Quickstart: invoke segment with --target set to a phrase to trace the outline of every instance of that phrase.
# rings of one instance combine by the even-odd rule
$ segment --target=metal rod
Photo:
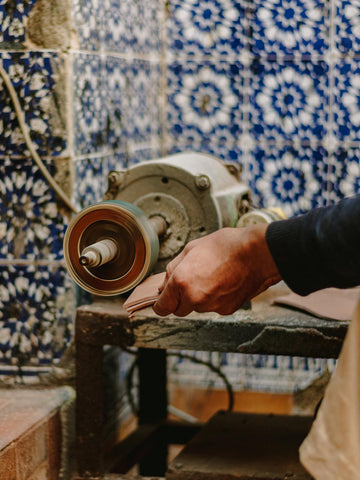
[[[159,237],[165,233],[166,233],[167,228],[167,224],[165,220],[162,216],[158,215],[152,217],[151,218],[150,216],[149,221],[157,234]]]
[[[84,248],[79,257],[79,263],[85,267],[97,267],[109,262],[119,255],[120,251],[118,243],[112,239],[103,239]],[[158,236],[163,235],[167,229],[167,225],[165,219],[159,215],[148,218],[151,225]]]
[[[82,266],[89,267],[94,267],[102,265],[114,259],[119,253],[119,246],[114,240],[110,239],[105,239],[88,246],[82,251],[80,256],[79,261]]]

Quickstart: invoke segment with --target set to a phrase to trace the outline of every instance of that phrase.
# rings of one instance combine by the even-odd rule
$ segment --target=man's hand
[[[282,280],[268,248],[265,237],[267,225],[256,225],[244,228],[225,228],[217,231],[205,237],[191,241],[177,257],[167,265],[165,282],[161,289],[160,297],[153,307],[156,314],[164,316],[173,313],[178,316],[185,316],[193,311],[201,312],[213,311],[223,315],[230,314],[239,308],[246,302],[270,286]]]

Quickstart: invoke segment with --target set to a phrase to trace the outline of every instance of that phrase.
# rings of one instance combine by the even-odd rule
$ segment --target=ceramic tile
[[[253,194],[253,202],[261,206],[270,207],[281,207],[288,217],[303,213],[313,208],[325,205],[327,200],[327,151],[320,146],[314,149],[310,147],[286,147],[282,148],[272,147],[256,147],[253,152],[249,169],[249,185]]]
[[[129,154],[128,165],[129,167],[140,162],[142,162],[154,159],[160,157],[156,154],[160,152],[154,152],[154,151],[150,146],[147,148],[136,148],[130,149]]]
[[[333,108],[334,116],[334,121],[333,134],[338,141],[348,143],[360,141],[360,115],[359,111],[360,105],[360,60],[352,60],[348,59],[341,62],[335,67],[334,72],[335,91],[334,94],[335,100]]]
[[[147,0],[147,7],[150,11],[150,14],[148,15],[149,21],[149,36],[148,40],[149,44],[149,53],[160,54],[162,53],[163,46],[162,33],[162,28],[164,21],[164,2],[161,0]],[[143,25],[147,21],[146,17]],[[141,27],[141,24],[138,28],[138,31]]]
[[[221,370],[235,391],[241,390],[283,392],[292,392],[305,387],[313,380],[318,377],[327,370],[334,371],[334,360],[322,359],[296,358],[284,356],[265,355],[253,354],[255,355],[245,354],[241,355],[228,353],[223,354],[215,352],[184,352],[199,361],[210,363]],[[183,359],[172,355],[169,359],[168,373],[170,381],[174,384],[190,384],[212,389],[224,389],[224,379],[203,364],[195,363],[189,359]]]
[[[261,140],[279,142],[283,140],[293,141],[296,137],[301,142],[316,142],[321,140],[327,133],[328,111],[329,107],[328,90],[329,86],[328,79],[328,66],[323,62],[305,62],[301,63],[289,62],[281,63],[263,60],[255,60],[251,66],[250,95],[250,117],[251,125],[250,130],[256,141]]]
[[[103,19],[103,45],[104,51],[124,53],[126,50],[126,37],[125,26],[128,19],[122,14],[123,5],[128,2],[120,0],[104,0],[103,5],[104,12]]]
[[[75,53],[73,56],[73,70],[74,74],[73,81],[73,121],[76,126],[74,130],[74,145],[76,154],[82,154],[95,153],[104,149],[106,144],[107,111],[105,105],[104,74],[104,62],[102,56],[95,54],[89,54]]]
[[[330,196],[331,203],[338,201],[345,197],[356,195],[360,193],[360,148],[351,148],[347,149],[343,148],[339,148],[332,156],[330,164],[330,184],[331,198]]]
[[[101,201],[107,188],[107,181],[108,169],[106,168],[107,164],[104,165],[104,157],[92,157],[90,158],[76,160],[75,164],[77,188],[76,189],[76,204],[79,209],[82,209],[94,203]]]
[[[49,155],[53,156],[60,155],[66,147],[66,105],[63,98],[64,92],[61,83],[56,81],[64,68],[64,58],[58,55],[48,52],[12,52],[0,54],[0,59],[14,86],[24,113],[26,122],[30,129],[31,137],[40,155]],[[0,78],[0,155],[23,155],[28,153],[24,138],[20,129],[9,93]]]
[[[194,142],[190,144],[175,144],[168,148],[168,154],[171,154],[187,152],[198,152],[203,154],[207,154],[215,156],[217,158],[226,162],[234,162],[243,165],[243,157],[241,149],[236,145],[231,145],[226,143],[206,142],[201,142],[199,145]]]
[[[360,38],[359,34],[360,22],[360,0],[338,0],[336,4],[335,27],[336,31],[335,38],[335,46],[341,53],[350,54],[360,54]]]
[[[293,56],[312,57],[318,55],[323,55],[328,51],[330,43],[330,6],[328,0],[255,0],[252,5],[253,12],[250,20],[252,28],[252,33],[250,42],[252,51],[255,55],[272,57]]]
[[[156,142],[162,134],[163,129],[165,128],[162,117],[165,111],[166,95],[163,90],[162,81],[164,74],[162,71],[160,63],[156,61],[150,63],[150,80],[152,84],[152,104],[151,108],[152,112],[151,133],[154,141]]]
[[[160,0],[107,0],[105,10],[104,27],[104,47],[106,51],[120,52],[124,52],[136,54],[156,54],[160,53],[161,45],[161,18],[163,5]]]
[[[60,212],[53,192],[44,179],[42,174],[32,160],[16,161],[8,158],[0,160],[0,258],[36,260],[41,259],[50,261],[62,259],[62,244],[65,227],[64,217]],[[56,172],[53,164],[47,166],[56,179]]]
[[[111,170],[120,170],[126,168],[126,161],[127,161],[125,152],[114,152],[108,156],[104,158],[104,170],[105,168],[108,174]]]
[[[73,5],[73,16],[74,26],[79,44],[80,50],[99,51],[101,47],[102,39],[101,37],[102,33],[101,27],[102,27],[104,11],[101,0],[94,0],[88,1],[78,0],[74,0]]]
[[[11,0],[13,1],[5,0],[0,0],[0,47],[5,49],[16,48],[21,48],[23,43],[25,40],[26,22],[29,14],[36,0]]]
[[[242,79],[242,66],[237,62],[218,62],[214,63],[208,62],[187,62],[169,64],[168,75],[168,132],[171,138],[171,142],[189,143],[205,141],[210,142],[212,138],[216,138],[218,142],[233,143],[241,132]]]
[[[72,334],[72,321],[73,313],[67,276],[63,268],[44,266],[0,266],[0,324],[1,328],[0,343],[0,363],[15,365],[20,367],[29,363],[33,365],[47,364],[60,357]]]
[[[127,104],[128,108],[127,123],[127,140],[135,143],[150,142],[154,131],[158,130],[160,123],[158,103],[159,85],[159,71],[151,62],[135,59],[129,62],[127,73]]]
[[[104,85],[105,94],[106,126],[106,143],[107,147],[114,151],[123,150],[126,142],[127,126],[127,87],[126,80],[127,64],[125,60],[115,57],[107,56],[105,59],[105,76]]]
[[[79,210],[87,207],[95,203],[102,201],[105,193],[108,187],[108,174],[113,170],[120,170],[125,169],[129,162],[126,156],[125,152],[121,153],[114,153],[104,157],[96,157],[76,159],[75,164],[76,182],[77,186],[76,191],[76,198],[75,200],[76,206]]]
[[[224,0],[206,0],[202,1],[196,0],[175,0],[168,3],[168,48],[172,53],[181,54],[197,57],[204,55],[239,55],[246,44],[246,40],[245,0],[240,1]]]

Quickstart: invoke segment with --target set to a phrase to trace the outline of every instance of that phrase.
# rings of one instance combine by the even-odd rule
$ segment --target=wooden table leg
[[[76,428],[77,454],[77,461],[78,479],[84,479],[99,478],[103,473],[102,443],[103,427],[103,347],[91,345],[77,341],[76,346]]]
[[[167,394],[167,374],[166,351],[157,349],[144,349],[140,348],[138,361],[139,377],[139,425],[148,424],[158,424],[166,420],[167,416],[168,397]],[[164,438],[148,455],[144,457],[140,463],[140,474],[150,476],[164,476],[167,466],[167,445]]]

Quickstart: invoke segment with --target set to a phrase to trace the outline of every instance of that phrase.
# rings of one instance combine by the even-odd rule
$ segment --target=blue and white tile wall
[[[264,206],[280,206],[290,216],[337,201],[346,195],[360,192],[359,144],[360,140],[360,50],[360,3],[336,0],[172,0],[167,3],[166,54],[167,76],[167,112],[166,147],[169,152],[193,149],[211,153],[221,158],[238,161],[243,166],[243,179],[252,189],[254,203]],[[327,367],[333,368],[333,361],[284,358],[269,356],[220,355],[199,353],[222,367],[238,388],[254,388],[284,391],[303,386]],[[180,381],[204,381],[205,367],[182,362],[173,362],[174,376]],[[208,382],[222,384],[210,372]]]
[[[70,0],[58,3],[72,12],[67,45],[37,45],[27,40],[28,20],[40,0],[0,0],[0,60],[12,80],[39,153],[52,174],[67,191],[74,191],[72,200],[79,209],[101,199],[106,187],[106,175],[109,170],[177,151],[197,150],[239,162],[243,168],[243,180],[251,185],[255,204],[280,206],[291,216],[317,206],[325,205],[359,191],[360,169],[360,2],[340,0],[90,0]],[[8,92],[0,81],[0,366],[1,373],[26,372],[49,366],[58,360],[71,339],[75,296],[63,264],[62,240],[69,216],[33,162],[23,139]],[[220,356],[218,361],[239,386],[281,390],[295,387],[325,367],[325,362],[257,356]],[[180,379],[180,365],[174,378]],[[196,378],[196,366],[190,370]]]
[[[74,205],[79,209],[101,199],[107,187],[107,173],[114,168],[159,156],[161,141],[159,97],[162,26],[162,6],[160,0],[125,2],[121,0],[59,1],[58,11],[66,21],[61,27],[68,28],[65,45],[46,39],[46,46],[29,37],[30,22],[53,32],[60,26],[60,20],[53,17],[41,0],[0,0],[0,61],[12,81],[37,151],[51,174],[69,194]],[[64,267],[62,243],[65,230],[71,216],[49,186],[31,156],[22,134],[12,101],[2,79],[0,80],[0,377],[15,381],[27,381],[58,362],[72,338],[75,304],[87,297],[75,290]]]
[[[167,144],[169,151],[177,151],[195,146],[223,157],[236,159],[243,165],[244,179],[252,188],[254,201],[262,205],[279,205],[290,215],[299,214],[310,208],[330,203],[359,190],[356,150],[360,140],[360,83],[359,78],[360,4],[341,0],[202,0],[172,0],[168,5],[167,34],[168,95],[167,116],[168,121]]]
[[[70,283],[62,261],[62,240],[68,219],[64,218],[63,209],[32,159],[23,137],[8,90],[1,78],[0,83],[0,293],[0,375],[19,381],[47,368],[56,359],[60,357],[71,335],[73,312]],[[36,1],[9,1],[1,0],[0,5],[0,63],[10,77],[38,152],[53,177],[58,179],[61,172],[63,188],[67,182],[68,162],[66,151],[68,143],[66,112],[60,80],[65,70],[66,56],[60,51],[27,49],[25,45],[26,37],[26,21]]]

